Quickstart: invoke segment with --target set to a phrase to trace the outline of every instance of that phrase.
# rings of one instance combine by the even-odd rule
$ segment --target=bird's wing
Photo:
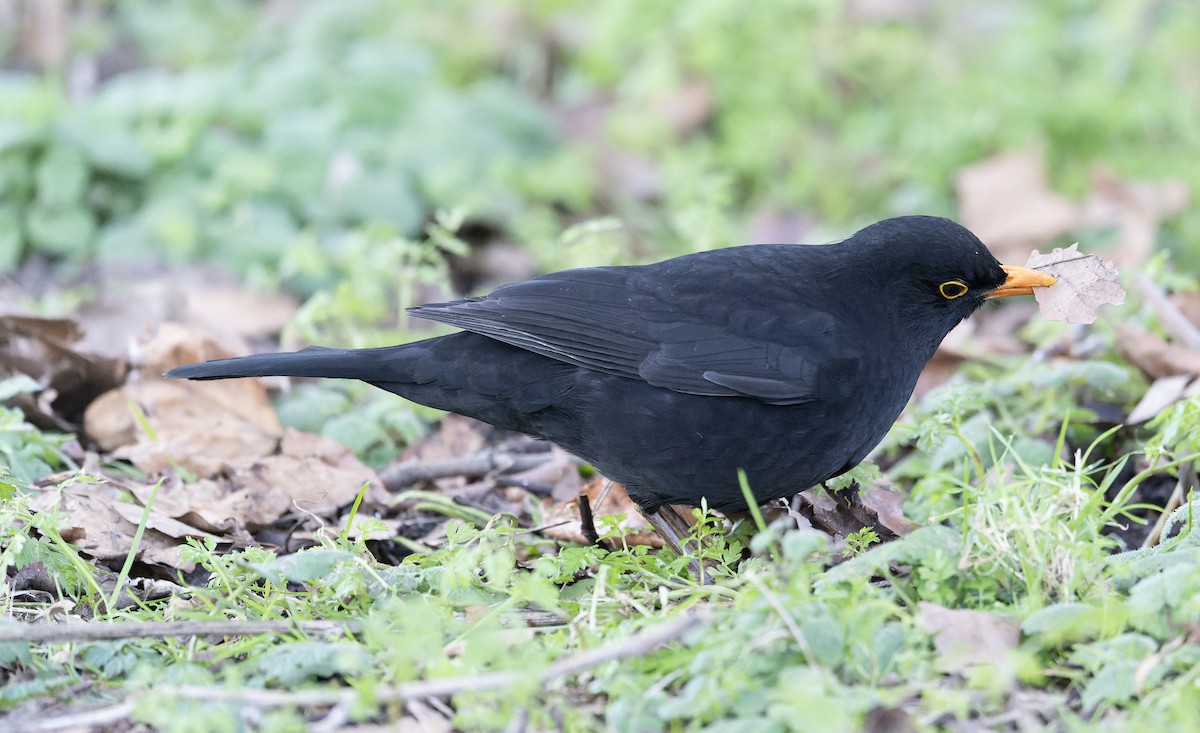
[[[501,287],[488,296],[411,308],[411,315],[456,326],[564,362],[689,394],[750,397],[774,404],[798,404],[815,400],[820,363],[832,357],[824,347],[832,327],[829,315],[809,308],[794,309],[785,328],[772,329],[771,321],[782,323],[784,319],[746,304],[745,291],[733,290],[740,307],[721,302],[719,294],[697,291],[694,278],[663,279],[663,273],[638,272],[642,268],[587,268],[550,275]]]

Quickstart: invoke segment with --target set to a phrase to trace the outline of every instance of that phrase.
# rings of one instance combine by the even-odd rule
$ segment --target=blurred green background
[[[534,1],[241,0],[3,1],[0,11],[0,269],[11,274],[33,259],[75,267],[100,259],[215,260],[263,285],[281,285],[302,295],[408,264],[418,278],[437,280],[442,250],[516,243],[532,255],[531,270],[635,260],[760,239],[831,240],[884,216],[907,213],[958,214],[954,178],[962,167],[1000,152],[1033,151],[1045,159],[1051,187],[1068,196],[1085,196],[1098,165],[1121,178],[1178,178],[1193,192],[1200,183],[1200,9],[1190,0],[1133,0],[1111,3],[1033,0],[764,0],[751,4],[706,0],[674,3]],[[1167,222],[1160,241],[1186,256],[1200,236],[1200,216],[1187,209]],[[464,266],[454,272],[459,289],[471,289],[508,273]],[[463,241],[427,235],[436,213]],[[1101,237],[1103,232],[1071,231],[1062,238]]]

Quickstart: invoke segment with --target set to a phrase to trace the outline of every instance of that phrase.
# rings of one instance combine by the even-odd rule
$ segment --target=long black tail
[[[360,379],[368,382],[394,376],[386,368],[405,346],[370,349],[335,349],[320,347],[310,347],[297,352],[263,354],[216,360],[181,366],[166,372],[165,377],[198,380],[208,380],[239,377],[282,376]]]
[[[580,423],[570,403],[578,368],[478,334],[465,331],[391,347],[349,350],[312,347],[293,353],[270,353],[191,364],[171,369],[165,377],[204,380],[238,377],[281,376],[357,379],[421,404],[473,417],[501,428],[550,437],[570,449],[581,450]]]

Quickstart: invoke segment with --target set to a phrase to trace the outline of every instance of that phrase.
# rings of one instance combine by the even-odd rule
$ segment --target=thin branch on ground
[[[1134,278],[1138,288],[1157,315],[1162,326],[1172,338],[1193,351],[1200,352],[1200,330],[1191,321],[1149,277],[1142,272]]]
[[[74,729],[85,730],[108,729],[104,727],[127,719],[134,709],[135,702],[130,700],[109,706],[60,716],[36,719],[24,719],[17,721],[0,720],[0,733],[43,733]]]
[[[1198,482],[1195,464],[1188,464],[1181,468],[1175,488],[1172,493],[1153,527],[1142,545],[1143,549],[1156,546],[1162,541],[1162,533],[1171,514],[1181,505],[1188,490],[1196,487]]]
[[[359,633],[362,623],[354,621],[284,621],[234,620],[228,621],[109,622],[83,622],[75,624],[0,624],[0,642],[60,643],[143,638],[159,638],[197,636],[245,636],[274,633],[283,634],[298,632],[314,635],[324,635],[342,633]]]
[[[667,621],[608,644],[565,657],[549,665],[536,676],[541,684],[548,684],[610,662],[646,654],[681,637],[691,629],[709,623],[712,613],[702,608],[684,612]],[[349,706],[363,693],[358,689],[312,689],[296,691],[165,685],[155,689],[152,694],[217,703],[241,704],[262,708],[290,706],[304,707]],[[421,681],[391,686],[380,686],[373,691],[374,699],[382,704],[449,697],[461,693],[504,689],[527,679],[528,672],[521,670],[491,672],[469,676]],[[94,724],[112,723],[125,718],[132,712],[137,700],[128,700],[116,705],[89,712],[42,719],[32,728],[26,720],[20,731],[59,731],[81,725],[81,716],[89,715]],[[0,733],[9,729],[0,728]]]

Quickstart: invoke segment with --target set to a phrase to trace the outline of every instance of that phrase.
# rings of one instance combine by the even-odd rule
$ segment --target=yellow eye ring
[[[943,298],[950,300],[961,297],[967,293],[969,289],[967,285],[963,282],[958,280],[953,280],[942,283],[939,287],[939,291]]]

